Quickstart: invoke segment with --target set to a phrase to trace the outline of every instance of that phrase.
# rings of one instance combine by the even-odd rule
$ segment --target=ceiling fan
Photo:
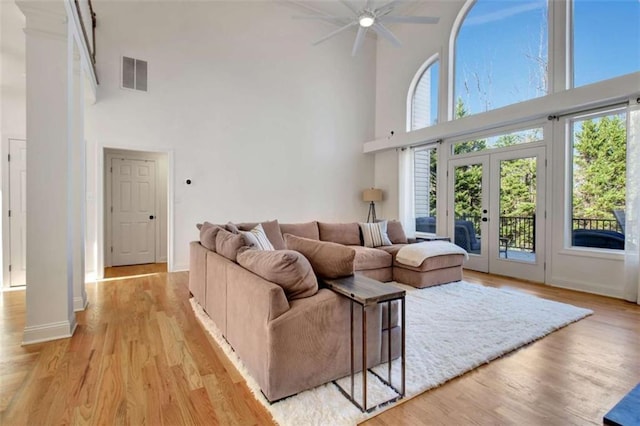
[[[362,45],[366,34],[370,28],[379,35],[386,39],[396,47],[400,47],[401,43],[393,33],[383,24],[386,23],[401,23],[434,24],[439,21],[439,17],[415,16],[399,16],[391,14],[396,6],[401,3],[401,0],[393,0],[377,8],[373,8],[373,0],[366,0],[364,7],[360,8],[356,7],[351,1],[345,0],[339,1],[350,10],[354,14],[351,16],[334,16],[306,6],[305,7],[317,14],[304,16],[294,16],[293,19],[323,20],[341,27],[311,44],[314,46],[325,41],[354,26],[358,26],[358,30],[352,51],[352,56],[355,56]]]

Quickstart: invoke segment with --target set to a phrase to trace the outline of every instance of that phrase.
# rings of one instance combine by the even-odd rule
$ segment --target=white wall
[[[367,205],[360,200],[360,191],[374,183],[374,157],[362,154],[362,142],[373,138],[375,95],[375,48],[373,40],[368,39],[356,59],[349,56],[355,33],[347,32],[316,47],[309,44],[334,29],[326,24],[290,19],[301,11],[272,2],[212,2],[172,3],[98,2],[94,5],[99,21],[97,33],[99,86],[98,102],[87,110],[87,138],[97,147],[115,147],[149,151],[169,151],[173,153],[173,166],[169,171],[173,186],[174,236],[173,269],[188,268],[188,242],[198,237],[195,224],[204,220],[218,222],[278,219],[283,222],[317,219],[329,221],[354,221],[366,218]],[[149,93],[141,93],[119,89],[119,67],[121,54],[149,61]],[[188,177],[194,182],[189,187],[184,182]]]

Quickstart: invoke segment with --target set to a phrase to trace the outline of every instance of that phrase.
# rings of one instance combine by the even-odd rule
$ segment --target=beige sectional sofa
[[[342,377],[349,373],[350,323],[350,305],[347,299],[321,286],[312,296],[288,300],[285,289],[238,264],[233,256],[228,256],[211,242],[195,241],[190,244],[190,265],[189,288],[195,299],[205,310],[241,359],[267,399],[272,402]],[[368,248],[361,245],[360,229],[357,223],[335,224],[316,222],[300,224],[280,224],[276,221],[260,223],[274,249],[286,249],[283,235],[290,234],[302,239],[336,243],[352,249],[353,271],[381,281],[391,281],[397,274],[398,265],[394,265],[395,253],[408,242],[399,222],[388,222],[388,235],[393,245],[376,248]],[[367,356],[369,367],[386,360],[386,342],[391,333],[394,342],[399,342],[400,331],[397,314],[393,308],[391,324],[387,324],[386,306],[376,306],[367,311]],[[423,276],[418,284],[429,285],[430,277],[424,278],[424,271],[409,271],[409,275]],[[361,321],[356,308],[356,339],[360,339]],[[248,230],[256,227],[257,223],[237,224],[239,230]],[[452,281],[460,279],[457,272],[447,276]],[[399,345],[394,345],[392,356],[398,356]],[[356,344],[356,360],[361,358]]]

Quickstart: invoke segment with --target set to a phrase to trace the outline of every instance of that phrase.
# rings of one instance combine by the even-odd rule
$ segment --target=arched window
[[[602,1],[584,0],[574,0],[573,5],[572,27],[573,33],[573,86],[577,87],[635,72],[640,70],[640,2],[636,0]]]
[[[459,25],[455,41],[455,61],[453,95],[453,119],[491,110],[546,95],[548,83],[548,5],[546,0],[533,0],[525,2],[518,2],[506,0],[478,0],[467,5],[467,13]]]
[[[425,62],[416,75],[411,85],[409,93],[409,100],[408,131],[416,130],[436,124],[438,121],[438,104],[439,62],[436,55]]]

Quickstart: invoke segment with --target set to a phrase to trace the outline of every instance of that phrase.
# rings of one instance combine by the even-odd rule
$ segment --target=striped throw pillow
[[[267,237],[265,232],[261,224],[259,224],[249,231],[239,231],[243,236],[247,245],[255,248],[259,250],[266,250],[271,251],[275,250],[272,244]]]
[[[387,232],[387,220],[374,223],[359,223],[362,233],[364,241],[364,246],[372,248],[382,246],[387,246],[392,244],[388,237]]]

